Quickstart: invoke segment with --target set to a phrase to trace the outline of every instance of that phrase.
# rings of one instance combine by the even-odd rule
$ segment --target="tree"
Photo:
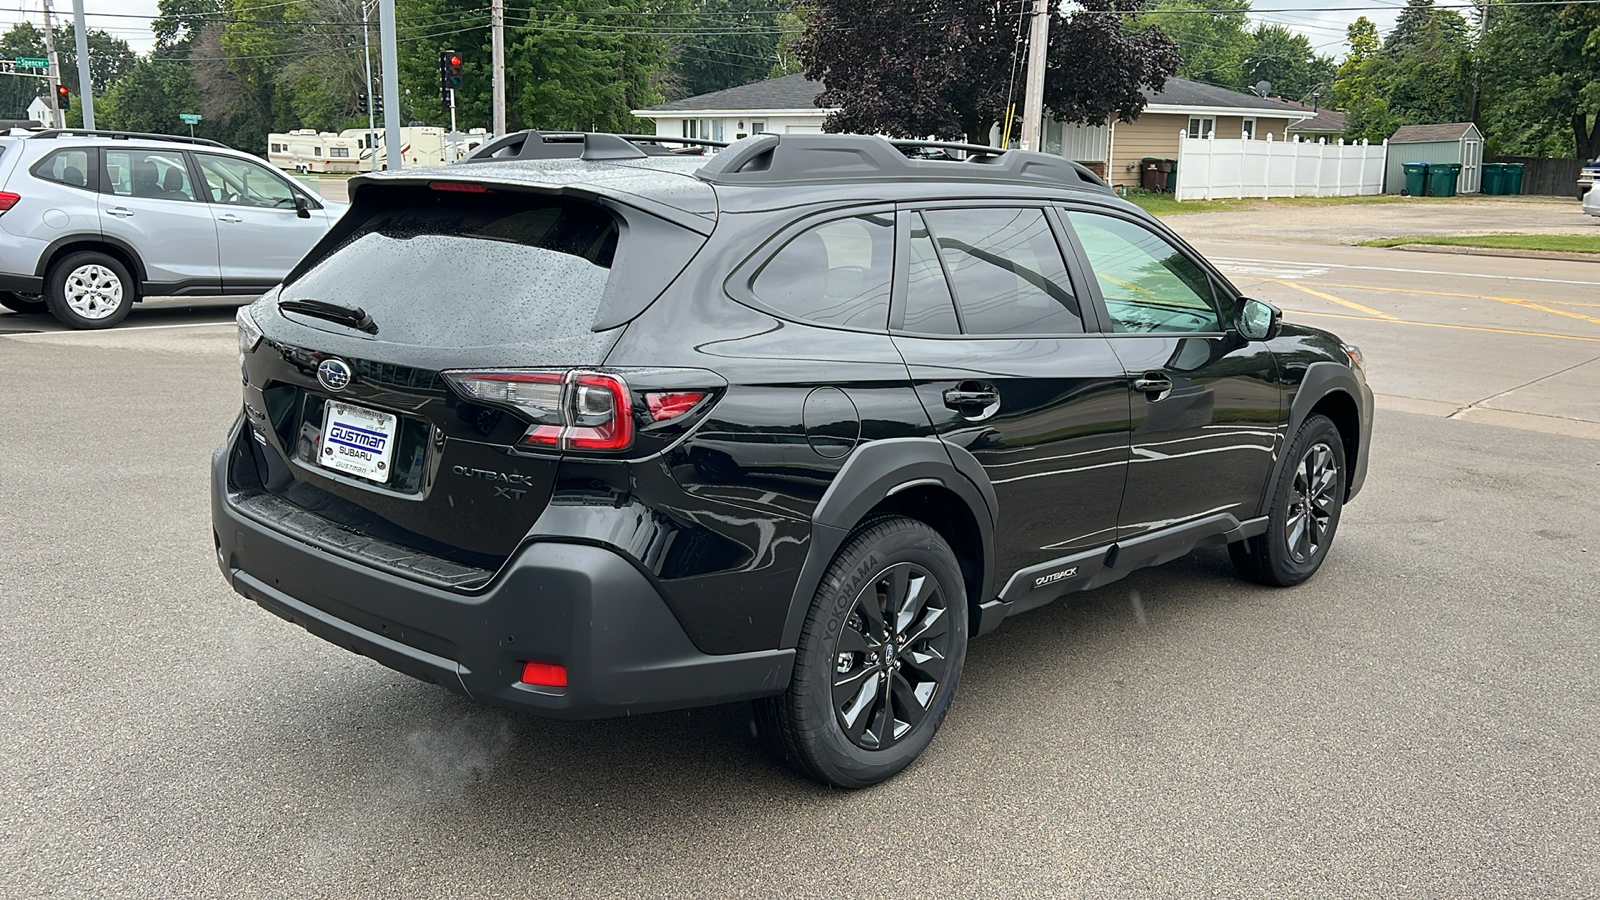
[[[1336,66],[1330,58],[1318,55],[1306,37],[1281,25],[1263,23],[1251,34],[1252,45],[1244,64],[1244,80],[1247,88],[1263,81],[1271,83],[1273,91],[1277,96],[1304,101],[1320,86],[1331,84]]]
[[[1021,97],[1021,81],[1012,77],[1014,66],[1027,58],[1027,27],[1015,4],[974,0],[816,0],[814,17],[795,46],[807,76],[825,85],[818,104],[838,108],[824,123],[831,132],[879,132],[902,137],[937,137],[987,143],[992,125],[1003,121]],[[1143,0],[1084,0],[1065,12],[1061,0],[1051,0],[1052,20],[1045,85],[1045,104],[1056,117],[1075,122],[1102,122],[1112,115],[1131,122],[1146,106],[1145,89],[1159,90],[1180,64],[1177,46],[1157,27],[1131,29],[1130,18],[1143,9]]]
[[[685,17],[688,31],[701,32],[678,37],[672,49],[672,60],[669,67],[674,97],[698,95],[764,79],[776,63],[780,36],[779,19],[782,14],[774,10],[773,0],[703,0],[696,4],[698,15]]]
[[[1182,77],[1242,91],[1255,82],[1247,80],[1246,65],[1254,46],[1249,27],[1250,0],[1153,0],[1147,11],[1138,15],[1136,27],[1157,27],[1177,44],[1183,57],[1176,74]]]
[[[1491,153],[1573,156],[1583,159],[1600,158],[1600,11],[1583,4],[1540,6],[1492,5],[1487,33],[1479,54],[1482,66],[1481,120]]]
[[[90,29],[86,35],[91,61],[91,88],[97,96],[104,95],[109,88],[129,72],[137,58],[127,42],[98,29]],[[24,119],[26,108],[34,98],[44,93],[46,82],[42,79],[13,77],[0,80],[0,116]],[[25,20],[13,26],[0,39],[0,54],[9,59],[21,57],[43,58],[46,54],[43,30]],[[54,38],[58,51],[60,81],[76,94],[78,90],[75,31],[71,22],[54,28]]]

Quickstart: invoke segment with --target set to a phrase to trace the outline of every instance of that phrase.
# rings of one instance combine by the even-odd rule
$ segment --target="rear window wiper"
[[[348,326],[369,334],[376,334],[379,330],[373,318],[360,307],[351,307],[314,299],[291,299],[279,301],[278,306],[281,311],[298,313],[331,321]]]

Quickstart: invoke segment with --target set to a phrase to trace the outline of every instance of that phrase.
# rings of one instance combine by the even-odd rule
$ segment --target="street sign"
[[[17,58],[14,63],[19,67],[28,68],[48,68],[49,64],[48,60],[43,58]]]
[[[187,113],[179,115],[180,120],[187,124],[192,125],[196,124],[202,120],[202,116],[199,114],[192,114]]]

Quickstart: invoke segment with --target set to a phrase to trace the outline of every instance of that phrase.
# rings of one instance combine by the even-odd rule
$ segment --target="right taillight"
[[[616,451],[630,447],[634,437],[629,389],[621,377],[614,374],[581,370],[457,370],[441,373],[456,390],[469,399],[491,405],[512,407],[532,421],[518,445],[534,448]]]
[[[22,198],[21,195],[13,192],[0,191],[0,213],[11,210]]]

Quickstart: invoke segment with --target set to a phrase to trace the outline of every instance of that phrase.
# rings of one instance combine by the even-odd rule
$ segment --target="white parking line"
[[[1334,263],[1318,263],[1314,265],[1326,267],[1315,274],[1323,274],[1328,269],[1348,269],[1425,275],[1486,278],[1499,280],[1522,281],[1557,284],[1600,287],[1600,281],[1592,281],[1462,272]],[[1236,265],[1240,266],[1239,271],[1250,274],[1249,266],[1253,264],[1265,264],[1277,267],[1279,271],[1293,271],[1294,264],[1279,260],[1222,257],[1207,255],[1207,259],[1225,271]],[[1308,266],[1302,271],[1313,272]],[[1280,274],[1274,277],[1294,277]]]
[[[155,325],[141,325],[120,327],[110,329],[48,331],[38,331],[11,333],[0,333],[0,338],[24,338],[87,336],[103,336],[109,334],[121,334],[137,331],[193,328],[214,327],[235,327],[232,322],[204,322],[194,323]]]

